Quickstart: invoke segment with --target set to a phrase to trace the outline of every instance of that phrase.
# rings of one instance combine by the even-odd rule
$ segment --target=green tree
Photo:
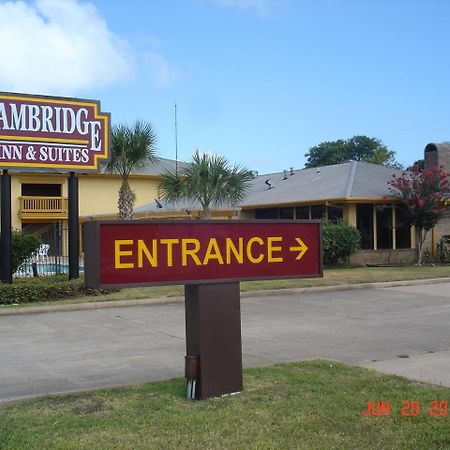
[[[110,159],[106,166],[106,171],[110,173],[117,173],[121,175],[122,179],[118,200],[118,216],[119,220],[127,220],[132,218],[135,199],[135,193],[131,189],[128,180],[131,171],[141,169],[149,162],[156,162],[156,134],[153,129],[152,125],[148,122],[137,121],[132,127],[123,124],[114,126],[112,128]]]
[[[304,155],[308,159],[305,164],[305,168],[319,167],[347,162],[346,145],[346,141],[342,140],[338,140],[336,141],[326,141],[321,143],[316,146],[310,148],[308,153]]]
[[[418,265],[422,264],[423,250],[423,245],[427,235],[428,231],[432,229],[445,212],[444,204],[448,194],[449,185],[448,178],[449,174],[439,167],[431,167],[422,171],[418,166],[414,166],[410,172],[404,172],[399,176],[393,175],[392,179],[388,182],[393,197],[399,199],[412,225],[416,226],[416,244]]]
[[[305,156],[308,160],[305,164],[305,168],[318,167],[328,165],[339,164],[351,161],[363,161],[376,164],[399,168],[401,166],[395,159],[395,152],[389,149],[378,139],[365,136],[355,136],[350,139],[324,142],[309,149]]]
[[[202,217],[207,219],[210,215],[210,206],[236,205],[243,200],[249,188],[249,184],[252,178],[251,172],[239,165],[232,166],[224,157],[205,153],[201,154],[197,151],[193,156],[192,162],[188,166],[178,173],[170,172],[162,175],[160,187],[161,196],[164,200],[175,203],[183,200],[199,202],[203,210]]]

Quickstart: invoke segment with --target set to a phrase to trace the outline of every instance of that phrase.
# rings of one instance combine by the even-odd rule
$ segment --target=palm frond
[[[156,134],[151,124],[148,122],[137,121],[132,127],[122,124],[113,126],[111,132],[111,138],[110,159],[105,167],[106,172],[120,174],[122,178],[122,184],[119,196],[119,217],[124,218],[131,218],[135,197],[128,184],[128,177],[132,171],[142,169],[148,163],[156,160]]]
[[[220,206],[227,205],[234,206],[244,199],[249,189],[249,183],[252,178],[251,172],[239,165],[231,166],[225,158],[218,155],[197,152],[193,156],[192,161],[180,174],[170,173],[162,175],[160,189],[162,198],[170,202],[176,202],[182,200],[194,200],[200,203],[207,216],[212,206]]]

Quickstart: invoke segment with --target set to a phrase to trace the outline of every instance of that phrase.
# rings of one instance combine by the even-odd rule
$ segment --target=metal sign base
[[[239,392],[243,390],[240,297],[240,287],[239,282],[231,283],[185,285],[186,337],[187,353],[188,357],[196,357],[198,362],[197,380],[187,380],[191,390],[194,384],[195,388],[195,399],[204,399]]]

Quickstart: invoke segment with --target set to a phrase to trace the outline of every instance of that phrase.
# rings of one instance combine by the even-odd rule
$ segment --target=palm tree
[[[249,187],[249,182],[253,178],[251,172],[238,165],[231,166],[229,162],[223,157],[206,153],[200,154],[198,150],[194,155],[191,163],[179,173],[171,172],[161,175],[160,193],[163,199],[170,202],[176,202],[182,200],[198,201],[203,208],[202,218],[209,218],[211,206],[231,205],[235,206],[244,199]]]
[[[122,183],[119,191],[118,206],[118,216],[119,220],[124,220],[131,219],[136,195],[131,189],[128,180],[131,171],[142,169],[149,162],[153,162],[157,159],[155,150],[156,142],[156,135],[151,124],[148,122],[137,121],[132,128],[124,124],[113,126],[111,132],[111,144],[110,159],[105,168],[107,172],[120,174],[122,178]]]

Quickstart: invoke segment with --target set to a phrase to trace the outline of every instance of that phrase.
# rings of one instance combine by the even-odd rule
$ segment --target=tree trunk
[[[119,191],[118,210],[119,210],[118,215],[118,220],[131,220],[133,212],[134,204],[136,196],[134,192],[131,189],[127,180],[124,180]]]
[[[208,206],[203,206],[203,209],[201,214],[201,218],[202,220],[206,220],[210,219],[210,210]]]
[[[427,234],[428,230],[425,230],[424,228],[416,226],[416,241],[417,259],[417,263],[418,265],[422,265],[423,253],[423,245],[425,241]]]

